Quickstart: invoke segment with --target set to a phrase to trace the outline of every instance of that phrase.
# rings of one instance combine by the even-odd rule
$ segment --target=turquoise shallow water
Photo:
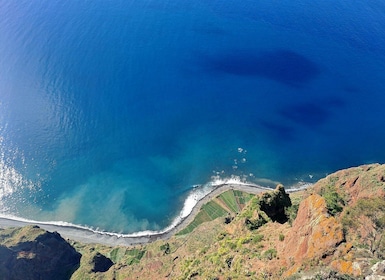
[[[16,1],[0,0],[0,168],[0,206],[2,212],[30,219],[69,222],[115,232],[134,232],[142,230],[156,230],[167,227],[180,211],[193,186],[217,179],[238,176],[244,180],[274,186],[275,181],[290,185],[303,181],[313,181],[337,169],[365,163],[384,161],[385,47],[385,5],[380,1],[323,1],[319,4],[300,1],[201,1],[65,1]]]

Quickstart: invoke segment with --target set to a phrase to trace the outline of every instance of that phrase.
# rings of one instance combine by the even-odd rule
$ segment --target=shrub
[[[272,259],[277,257],[277,251],[274,249],[272,248],[267,250],[263,253],[263,257],[269,260],[273,260]]]
[[[335,186],[333,185],[329,185],[325,188],[322,188],[321,191],[320,195],[325,199],[328,212],[330,215],[334,216],[342,211],[346,203],[345,201],[336,190]]]
[[[170,252],[170,247],[169,243],[166,243],[160,246],[160,250],[163,251],[164,256],[165,255],[170,254],[171,250]]]
[[[281,232],[279,235],[279,241],[284,241],[285,237]]]
[[[243,243],[244,244],[250,243],[251,239],[250,237],[240,237],[237,242],[237,247],[242,247]]]
[[[287,219],[290,225],[292,225],[297,216],[298,210],[299,208],[299,204],[294,204],[290,206],[285,208],[285,211]]]
[[[248,229],[251,230],[255,230],[262,226],[263,225],[267,223],[267,220],[261,215],[259,215],[259,217],[255,219],[251,219],[247,218],[245,219],[245,223]]]
[[[218,234],[217,239],[218,240],[222,240],[228,235],[227,232],[222,232]]]
[[[257,235],[253,236],[252,241],[254,244],[261,242],[264,238],[264,235],[260,234],[255,234]]]
[[[356,229],[360,227],[366,228],[371,230],[371,233],[364,237],[363,236],[363,240],[364,244],[359,244],[364,248],[370,251],[371,254],[375,257],[381,258],[385,258],[385,236],[384,232],[385,228],[385,200],[381,197],[377,197],[373,198],[367,198],[358,200],[354,206],[348,208],[345,214],[342,218],[342,222],[345,231],[349,231],[349,229]],[[369,221],[361,219],[362,216],[368,217]]]
[[[341,196],[336,192],[335,191],[331,191],[324,194],[324,196],[323,196],[326,202],[328,211],[329,213],[330,214],[334,216],[338,213],[342,212],[344,205],[345,207],[345,202]]]

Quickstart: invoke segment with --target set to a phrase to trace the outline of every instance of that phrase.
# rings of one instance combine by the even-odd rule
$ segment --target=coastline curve
[[[186,199],[185,206],[188,199],[193,199],[189,202],[195,204],[191,206],[183,208],[181,212],[174,220],[171,225],[160,231],[146,231],[129,234],[123,234],[96,230],[86,227],[64,222],[46,222],[29,220],[17,217],[0,214],[0,227],[20,227],[28,225],[36,225],[48,231],[56,231],[65,238],[84,243],[97,243],[109,246],[129,246],[150,243],[159,240],[167,240],[185,227],[192,221],[200,210],[202,206],[213,198],[228,190],[237,190],[249,193],[256,194],[272,190],[272,188],[265,187],[255,184],[249,183],[245,183],[238,181],[225,181],[220,183],[207,185],[205,190],[198,195],[190,196]],[[313,184],[305,183],[297,188],[292,188],[285,190],[289,193],[304,190]]]

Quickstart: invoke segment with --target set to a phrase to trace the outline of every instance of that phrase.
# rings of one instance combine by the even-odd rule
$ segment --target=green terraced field
[[[251,200],[251,198],[255,196],[255,195],[239,191],[240,190],[233,190],[233,193],[236,199],[239,206],[241,206],[242,209],[246,203]]]
[[[232,212],[237,213],[241,210],[233,191],[228,191],[224,193],[223,193],[217,197],[224,202]]]
[[[184,229],[180,231],[177,235],[182,235],[187,234],[193,231],[197,227],[201,224],[205,222],[214,220],[220,217],[224,217],[229,214],[227,209],[225,209],[219,204],[214,201],[210,201],[201,207],[200,211],[192,222]],[[229,190],[219,195],[217,198],[224,203],[227,207],[233,213],[238,213],[242,210],[244,206],[254,195],[235,190]]]
[[[227,213],[227,211],[220,206],[220,205],[213,201],[210,201],[202,207],[202,210],[206,212],[210,218],[212,220],[216,219],[216,218],[225,216]]]
[[[113,262],[117,262],[123,260],[121,259],[126,259],[125,263],[126,262],[129,266],[130,265],[134,263],[139,263],[140,259],[144,256],[145,251],[139,250],[138,249],[128,250],[124,248],[119,247],[114,249],[110,252],[110,257]]]

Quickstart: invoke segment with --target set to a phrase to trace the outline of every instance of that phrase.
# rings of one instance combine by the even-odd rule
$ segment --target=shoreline
[[[148,231],[130,234],[122,234],[93,230],[89,228],[70,224],[63,223],[63,225],[47,222],[31,221],[15,217],[9,217],[5,215],[0,215],[0,228],[9,227],[20,227],[28,225],[36,225],[45,230],[53,232],[56,231],[64,238],[84,243],[96,243],[111,246],[130,246],[150,243],[159,240],[166,240],[170,238],[185,227],[192,222],[200,210],[202,206],[215,197],[228,190],[237,190],[254,194],[262,193],[266,191],[270,191],[274,189],[261,186],[256,184],[236,182],[237,183],[224,183],[216,186],[201,198],[197,200],[191,211],[184,216],[179,215],[170,226],[161,231]],[[307,183],[298,188],[286,189],[287,193],[304,190],[313,184]]]

